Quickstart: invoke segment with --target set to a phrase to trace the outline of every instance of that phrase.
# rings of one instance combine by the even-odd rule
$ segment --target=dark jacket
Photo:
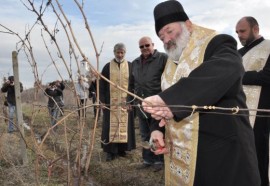
[[[97,84],[95,79],[94,81],[92,81],[90,86],[89,87],[89,98],[93,98],[94,97],[95,99],[96,95],[97,90],[96,92]]]
[[[8,83],[4,83],[3,88],[2,86],[1,91],[5,93],[6,91],[7,93],[7,101],[9,104],[16,105],[15,93],[15,89],[14,84],[12,85]],[[21,82],[20,83],[20,92],[24,91],[23,90],[23,86]]]
[[[144,64],[142,64],[142,56],[139,57],[135,59],[132,63],[132,74],[134,81],[134,90],[136,95],[143,98],[157,94],[162,91],[161,90],[161,76],[165,67],[168,58],[167,54],[159,52],[155,50],[152,56],[146,60]]]
[[[56,102],[59,107],[63,107],[64,106],[63,99],[63,91],[65,88],[64,84],[61,81],[60,85],[55,87],[56,88],[50,87],[46,88],[45,91],[45,95],[47,95],[49,97],[48,102],[48,107],[54,107],[57,105],[55,104]]]

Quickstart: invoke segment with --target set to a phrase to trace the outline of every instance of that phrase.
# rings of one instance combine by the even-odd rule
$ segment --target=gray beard
[[[187,44],[189,41],[190,37],[190,33],[187,28],[185,24],[184,23],[180,23],[181,25],[182,31],[181,35],[177,38],[176,39],[176,48],[174,49],[167,50],[164,45],[164,48],[170,59],[171,59],[178,62],[181,56],[183,51],[187,45]]]
[[[117,58],[115,58],[115,60],[117,63],[121,63],[125,60],[123,59],[121,60]]]

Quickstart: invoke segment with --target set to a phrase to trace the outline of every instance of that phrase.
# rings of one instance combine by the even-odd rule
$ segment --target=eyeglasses
[[[150,47],[150,44],[147,44],[139,46],[140,49],[146,48]]]

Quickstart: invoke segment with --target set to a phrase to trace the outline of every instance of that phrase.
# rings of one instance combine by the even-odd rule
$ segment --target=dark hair
[[[8,79],[10,81],[14,81],[14,76],[9,76]]]
[[[248,17],[245,17],[247,22],[248,22],[251,28],[253,28],[255,26],[259,26],[258,22],[257,21],[254,17],[250,16],[246,16]]]
[[[49,83],[49,86],[54,86],[56,84],[54,80],[53,82]]]

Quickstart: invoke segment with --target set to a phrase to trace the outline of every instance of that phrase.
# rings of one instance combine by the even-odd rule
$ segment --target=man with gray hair
[[[119,89],[115,86],[109,83],[106,80],[102,79],[100,81],[100,101],[102,105],[103,116],[102,127],[102,134],[101,138],[103,151],[107,153],[106,161],[110,161],[114,159],[118,156],[122,156],[122,157],[126,155],[126,151],[130,151],[136,147],[133,111],[128,107],[126,106],[127,100],[127,93]],[[126,49],[125,45],[122,43],[117,43],[114,47],[114,58],[103,67],[101,74],[108,79],[114,84],[126,90],[133,89],[132,86],[133,86],[130,80],[131,68],[131,63],[125,59]]]
[[[163,43],[170,59],[167,64],[163,74],[161,84],[163,92],[144,99],[143,106],[145,111],[161,122],[153,128],[151,135],[153,150],[156,154],[165,154],[165,185],[198,186],[260,186],[260,178],[257,163],[253,131],[249,122],[245,97],[242,86],[242,80],[244,73],[241,57],[238,53],[236,40],[231,36],[223,34],[218,34],[213,30],[192,24],[179,1],[171,0],[158,4],[154,10],[155,25],[156,33]],[[159,129],[166,126],[165,135]],[[223,108],[236,109],[236,113]]]

